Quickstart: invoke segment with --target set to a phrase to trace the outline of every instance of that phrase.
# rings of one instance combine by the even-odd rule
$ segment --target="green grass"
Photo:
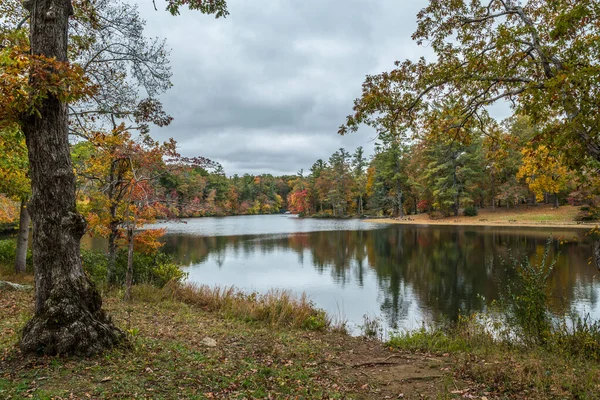
[[[30,294],[13,293],[3,297],[2,306],[13,305],[14,313],[3,312],[0,327],[0,399],[24,398],[32,394],[34,398],[84,398],[88,397],[97,398],[241,398],[344,398],[354,392],[353,384],[342,379],[337,380],[323,372],[324,365],[317,363],[326,351],[327,343],[313,340],[300,330],[275,329],[267,324],[258,325],[234,319],[223,319],[198,308],[177,301],[165,300],[151,303],[139,301],[127,304],[113,298],[107,300],[105,306],[123,328],[132,332],[133,349],[114,349],[99,357],[90,359],[68,358],[22,358],[15,346],[20,328],[32,314],[29,306]],[[201,342],[207,337],[217,340],[217,347],[208,347]]]
[[[563,216],[559,215],[549,214],[544,214],[542,215],[533,215],[529,217],[525,218],[526,217],[517,218],[517,220],[521,219],[522,220],[543,221],[561,221],[564,219]]]

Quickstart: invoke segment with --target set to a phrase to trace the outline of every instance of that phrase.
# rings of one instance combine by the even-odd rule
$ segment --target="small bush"
[[[440,211],[431,211],[429,214],[429,218],[433,220],[441,219],[445,217],[444,213],[443,213]]]
[[[0,263],[6,265],[14,264],[16,252],[16,241],[9,239],[7,240],[0,240]]]
[[[317,309],[315,314],[308,317],[303,323],[302,328],[313,331],[326,329],[329,324],[329,321],[326,314],[324,310]]]
[[[580,208],[580,210],[575,217],[576,222],[577,221],[594,221],[599,219],[600,217],[600,210],[595,207],[585,206]]]
[[[179,266],[174,263],[172,256],[159,252],[148,254],[134,253],[133,262],[133,280],[134,284],[149,284],[161,288],[171,281],[180,282],[186,278],[187,274],[181,270]],[[99,284],[106,283],[107,271],[109,263],[107,255],[101,251],[93,251],[81,249],[82,259],[84,268],[92,280]],[[116,282],[120,284],[124,284],[127,267],[127,253],[126,249],[121,249],[117,254],[115,265],[115,274]]]
[[[340,219],[351,218],[351,216],[346,215],[340,216],[336,216],[329,210],[326,211],[317,213],[316,213],[310,216],[311,218],[322,219]]]
[[[552,242],[549,237],[542,257],[537,264],[532,264],[526,256],[520,261],[512,259],[513,268],[516,274],[515,280],[506,286],[507,293],[503,295],[498,303],[506,316],[510,326],[515,328],[520,333],[520,337],[526,342],[532,342],[536,344],[545,344],[552,331],[552,320],[548,305],[549,290],[549,279],[557,260],[548,260],[549,251]]]
[[[564,352],[569,355],[593,360],[594,361],[600,361],[600,321],[593,321],[588,314],[586,317],[577,317],[572,319],[569,325],[564,319],[561,324],[556,326],[548,344],[550,348]]]
[[[0,264],[7,269],[14,270],[13,266],[15,262],[16,256],[16,250],[17,244],[16,240],[12,239],[8,239],[4,240],[0,240]],[[32,271],[32,254],[29,248],[27,252],[26,266],[28,271]]]
[[[478,215],[478,211],[476,207],[474,206],[467,206],[463,211],[463,215],[466,216],[471,217],[476,216]]]
[[[417,209],[419,213],[429,212],[431,209],[432,204],[431,201],[427,200],[422,200],[417,203]]]
[[[101,251],[93,250],[81,249],[81,255],[83,267],[87,274],[95,283],[100,284],[105,283],[107,275],[108,258],[105,253]]]

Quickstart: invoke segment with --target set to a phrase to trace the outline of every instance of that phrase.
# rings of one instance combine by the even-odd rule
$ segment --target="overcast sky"
[[[141,15],[147,20],[147,36],[166,38],[171,54],[174,87],[161,97],[166,109],[175,119],[169,127],[154,129],[152,135],[158,139],[174,138],[179,144],[181,154],[188,156],[201,155],[221,163],[228,175],[250,173],[293,174],[302,168],[306,171],[319,157],[325,160],[341,146],[352,152],[359,146],[363,146],[368,154],[372,154],[374,133],[369,127],[344,137],[338,135],[337,130],[351,111],[354,99],[359,96],[365,75],[392,69],[394,60],[415,59],[428,50],[415,46],[410,37],[416,26],[416,13],[427,4],[427,0],[228,0],[230,16],[219,20],[186,10],[176,18],[164,11],[163,0],[157,0],[159,11],[154,11],[151,0],[138,0]]]

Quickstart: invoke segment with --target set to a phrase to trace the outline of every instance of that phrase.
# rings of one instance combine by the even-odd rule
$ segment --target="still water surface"
[[[511,277],[511,271],[499,261],[518,254],[528,255],[532,260],[542,255],[548,235],[553,235],[552,252],[558,255],[558,263],[552,276],[553,306],[556,312],[574,311],[600,319],[598,271],[587,263],[591,253],[591,243],[584,230],[541,228],[525,228],[383,225],[354,220],[326,220],[302,219],[286,215],[189,219],[182,223],[171,222],[157,225],[168,228],[163,251],[171,254],[186,267],[190,281],[210,285],[233,285],[244,290],[264,293],[273,288],[286,289],[298,294],[305,292],[316,305],[326,310],[334,317],[341,316],[348,320],[349,328],[356,333],[364,315],[381,318],[387,329],[412,329],[420,327],[422,323],[445,319],[455,320],[459,314],[484,310],[486,300],[497,298],[500,290]]]

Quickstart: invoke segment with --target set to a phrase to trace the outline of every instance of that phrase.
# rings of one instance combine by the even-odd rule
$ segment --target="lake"
[[[174,255],[189,274],[189,281],[209,285],[233,285],[244,290],[263,293],[274,288],[290,290],[298,294],[305,292],[313,302],[333,316],[347,318],[350,332],[357,333],[365,315],[381,319],[386,329],[412,329],[420,327],[423,323],[457,318],[459,314],[485,310],[485,300],[495,299],[511,277],[510,263],[501,262],[517,256],[528,256],[532,261],[543,254],[548,236],[552,235],[551,252],[559,258],[551,279],[553,310],[558,313],[572,310],[580,314],[589,313],[594,318],[600,318],[598,271],[588,261],[592,254],[591,241],[584,230],[547,228],[497,227],[421,226],[367,223],[359,220],[334,220],[302,219],[288,215],[269,215],[190,219],[156,225],[167,228],[163,251]]]

